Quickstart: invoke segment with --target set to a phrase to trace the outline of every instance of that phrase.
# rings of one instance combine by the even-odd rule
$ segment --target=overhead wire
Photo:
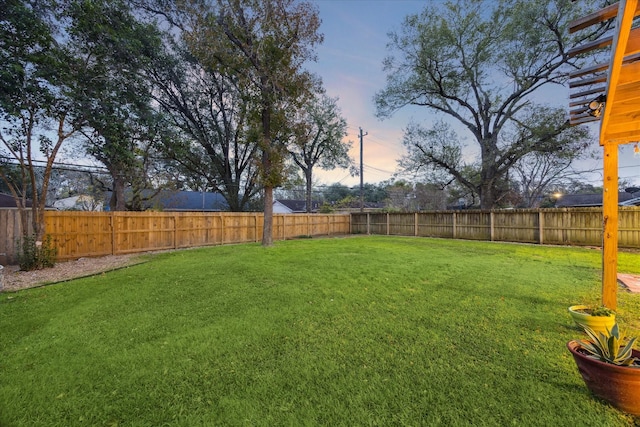
[[[109,173],[108,169],[104,167],[100,166],[92,165],[85,165],[69,163],[61,162],[53,162],[53,168],[59,170],[73,171],[80,172],[88,172]],[[4,156],[0,155],[0,159],[4,159],[8,161],[8,163],[14,165],[19,166],[20,164],[16,159],[12,157]],[[43,160],[32,160],[32,163],[36,163],[36,167],[44,167],[47,162]]]

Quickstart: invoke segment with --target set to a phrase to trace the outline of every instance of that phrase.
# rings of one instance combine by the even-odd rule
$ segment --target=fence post
[[[112,255],[116,255],[116,231],[115,216],[115,212],[110,212],[110,219],[111,233],[111,237]]]
[[[350,212],[349,217],[349,234],[352,234],[353,230],[352,221],[353,223],[353,217]]]
[[[386,215],[386,235],[390,235],[390,215],[388,212]]]
[[[414,215],[414,236],[416,237],[419,235],[418,230],[418,214],[417,211]]]
[[[540,209],[538,212],[538,216],[539,236],[539,244],[542,245],[544,241],[544,236],[543,238],[544,232],[544,217],[543,213]]]
[[[221,244],[224,245],[225,241],[225,215],[222,215],[220,219],[220,234]]]
[[[367,235],[370,235],[370,213],[367,213]]]
[[[254,231],[255,238],[255,242],[258,242],[259,240],[259,234],[258,229],[259,231],[258,222],[258,214],[255,214],[254,217],[254,223],[255,233]]]
[[[490,241],[494,241],[495,238],[494,233],[495,233],[494,228],[494,213],[492,210],[490,213]]]
[[[452,238],[455,239],[457,238],[456,228],[457,226],[457,216],[456,212],[453,212],[452,215]]]
[[[177,249],[178,247],[178,225],[177,214],[175,214],[172,216],[173,222],[173,231],[174,249]]]
[[[285,216],[283,215],[281,215],[281,222],[282,236],[282,240],[285,240],[286,235],[285,224]]]

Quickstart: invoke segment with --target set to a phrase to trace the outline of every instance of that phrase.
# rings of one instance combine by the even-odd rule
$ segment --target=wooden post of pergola
[[[570,124],[580,124],[600,120],[599,142],[604,149],[603,239],[602,304],[615,310],[617,305],[617,261],[618,239],[618,148],[620,144],[637,143],[640,139],[640,27],[633,28],[633,19],[640,14],[638,0],[622,0],[617,3],[570,23],[570,32],[574,32],[615,18],[614,34],[583,45],[568,52],[573,56],[610,46],[611,51],[610,62],[603,64],[598,64],[570,73],[570,88],[577,91],[570,93]]]
[[[604,174],[603,197],[603,243],[602,254],[603,258],[602,269],[602,304],[614,310],[616,309],[617,301],[617,258],[618,236],[618,145],[614,143],[604,143]]]

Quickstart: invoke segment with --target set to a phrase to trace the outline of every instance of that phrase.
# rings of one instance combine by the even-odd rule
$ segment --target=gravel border
[[[0,280],[0,284],[4,283],[4,287],[0,286],[0,291],[13,291],[66,281],[78,278],[94,275],[144,262],[140,257],[140,254],[130,254],[128,255],[115,255],[93,258],[81,258],[77,260],[56,263],[54,267],[40,270],[28,271],[21,271],[17,265],[5,266],[0,272],[3,277]]]

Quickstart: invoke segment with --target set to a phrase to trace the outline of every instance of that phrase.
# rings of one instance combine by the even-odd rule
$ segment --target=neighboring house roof
[[[567,207],[598,207],[603,205],[603,193],[597,193],[595,194],[567,194],[560,197],[556,203],[556,207],[560,208]],[[618,196],[619,203],[632,199],[635,195],[625,192],[620,192]]]
[[[78,195],[56,200],[53,204],[53,207],[57,209],[65,210],[103,211],[103,202],[96,200],[93,196],[89,195]]]
[[[17,208],[17,206],[15,201],[12,195],[9,195],[4,193],[0,193],[0,208]],[[31,200],[27,200],[26,204],[27,208],[32,206]]]
[[[228,209],[228,205],[225,199],[220,193],[207,192],[177,191],[163,190],[154,196],[155,191],[145,189],[142,193],[143,197],[150,197],[142,202],[143,206],[147,209],[156,209],[169,212],[174,211],[222,211]],[[109,202],[112,192],[105,192],[105,210],[109,210]],[[129,189],[125,194],[128,203],[132,198],[132,194]]]
[[[180,191],[161,191],[152,201],[155,205],[160,207],[165,211],[222,211],[228,209],[228,205],[225,199],[220,193],[206,192]]]
[[[307,213],[307,205],[306,200],[279,199],[276,199],[273,204],[273,213]],[[317,212],[320,205],[320,201],[312,201],[311,212]]]

